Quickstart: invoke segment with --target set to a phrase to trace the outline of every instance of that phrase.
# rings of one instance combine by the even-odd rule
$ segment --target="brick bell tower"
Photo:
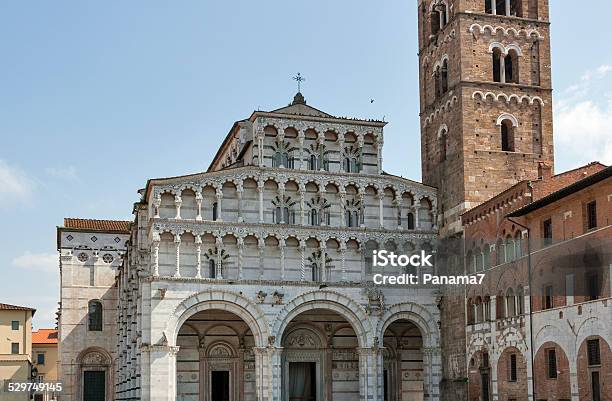
[[[423,182],[439,188],[438,199],[438,222],[443,238],[461,233],[460,215],[465,211],[491,198],[521,180],[537,178],[543,167],[553,167],[552,98],[548,0],[419,0],[418,7],[421,141]]]

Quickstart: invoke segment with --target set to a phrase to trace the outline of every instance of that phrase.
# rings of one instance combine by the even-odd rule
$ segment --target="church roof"
[[[64,228],[87,231],[93,231],[108,232],[129,234],[131,221],[109,220],[84,219],[74,218],[64,218]]]
[[[300,91],[294,97],[293,101],[287,106],[271,111],[271,113],[288,114],[306,116],[322,117],[327,118],[333,118],[335,117],[320,110],[308,105],[304,97]]]

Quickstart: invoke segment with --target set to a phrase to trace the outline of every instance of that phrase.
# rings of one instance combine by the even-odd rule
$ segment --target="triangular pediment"
[[[306,102],[302,94],[298,92],[295,96],[292,103],[285,107],[281,108],[271,111],[272,113],[287,114],[308,116],[333,118],[333,116],[306,104]]]

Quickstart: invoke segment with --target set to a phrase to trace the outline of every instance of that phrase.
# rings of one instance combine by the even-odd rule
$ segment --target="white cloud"
[[[58,255],[57,253],[35,253],[27,252],[21,256],[15,257],[12,261],[12,265],[19,268],[46,273],[57,273],[59,268]]]
[[[555,104],[554,117],[555,115],[554,129],[556,152],[564,170],[593,161],[599,161],[605,164],[612,164],[612,97],[602,88],[604,84],[603,80],[612,70],[612,65],[603,65],[595,69],[586,71],[577,83],[569,87],[562,92],[562,98]]]
[[[53,178],[71,181],[78,179],[76,168],[73,166],[67,166],[65,167],[49,167],[45,169],[46,174]]]
[[[2,160],[0,160],[0,208],[16,201],[25,201],[29,200],[34,188],[34,181],[26,174],[18,168],[11,166]]]

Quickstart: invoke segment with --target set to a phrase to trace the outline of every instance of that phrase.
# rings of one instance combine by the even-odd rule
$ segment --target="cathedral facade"
[[[408,254],[433,248],[436,237],[436,190],[430,186],[382,173],[383,122],[337,118],[308,106],[299,92],[289,106],[270,112],[258,112],[234,124],[206,173],[179,177],[149,180],[134,208],[135,221],[120,234],[95,234],[95,226],[104,222],[67,220],[58,237],[62,260],[63,291],[61,324],[63,377],[67,385],[66,399],[98,400],[93,395],[104,382],[107,400],[273,400],[438,399],[440,370],[439,298],[436,290],[372,286],[373,273],[402,273],[404,268],[372,268],[372,250],[384,249]],[[68,312],[88,309],[88,322],[81,325],[82,314]],[[123,258],[120,267],[109,261],[115,253]],[[80,286],[88,287],[76,297],[68,292]],[[113,247],[98,251],[101,242],[110,243]],[[103,302],[100,316],[96,312],[96,305]],[[88,373],[96,365],[98,373]]]

